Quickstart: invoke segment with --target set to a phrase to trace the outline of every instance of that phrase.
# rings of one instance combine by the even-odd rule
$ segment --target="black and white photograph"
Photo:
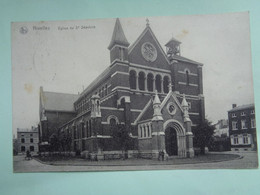
[[[248,12],[212,15],[151,16],[136,18],[113,18],[61,21],[13,22],[11,26],[12,71],[13,147],[13,172],[117,171],[132,170],[211,169],[258,169],[257,142],[253,84],[251,58],[250,21]]]

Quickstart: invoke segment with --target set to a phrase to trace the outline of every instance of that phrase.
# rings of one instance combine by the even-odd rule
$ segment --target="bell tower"
[[[174,38],[173,38],[169,40],[165,46],[166,46],[166,51],[168,59],[171,61],[173,60],[173,56],[176,55],[180,55],[180,44],[182,43]]]
[[[116,60],[124,61],[128,61],[128,49],[129,43],[126,38],[122,27],[119,19],[117,17],[116,21],[112,37],[111,41],[108,47],[108,48],[110,51],[110,61],[111,63],[115,61]]]

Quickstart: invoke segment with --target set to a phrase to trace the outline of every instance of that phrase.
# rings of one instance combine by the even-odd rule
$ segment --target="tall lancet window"
[[[156,82],[155,80],[156,84],[156,90],[160,93],[162,91],[161,86],[161,80],[162,80],[160,75],[156,75]]]
[[[189,72],[190,71],[186,70],[186,83],[188,86],[190,82],[189,77]]]
[[[129,79],[130,84],[130,88],[132,89],[136,89],[136,73],[133,69],[132,71],[131,69]]]
[[[147,76],[147,85],[148,91],[153,91],[153,83],[154,77],[153,79],[153,74],[149,73]]]
[[[163,87],[164,93],[168,93],[169,91],[169,87],[168,89],[169,85],[169,77],[167,76],[165,76],[163,80]]]
[[[144,72],[140,72],[139,75],[138,79],[140,80],[138,80],[139,84],[139,88],[140,90],[144,90],[145,84],[145,76]]]

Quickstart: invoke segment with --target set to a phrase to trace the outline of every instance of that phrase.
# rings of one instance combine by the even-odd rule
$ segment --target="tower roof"
[[[170,47],[171,45],[175,43],[180,44],[182,43],[176,39],[172,37],[165,45],[166,47]]]
[[[156,89],[155,94],[155,95],[153,103],[154,105],[157,104],[161,104],[161,102],[158,96],[158,93]]]
[[[108,47],[108,49],[111,49],[115,44],[122,45],[127,47],[129,46],[129,42],[127,40],[123,31],[123,29],[120,22],[118,18],[117,17],[116,21],[112,37],[111,41]]]
[[[181,102],[182,107],[188,107],[188,104],[186,100],[185,94],[183,94],[183,98],[182,103]]]

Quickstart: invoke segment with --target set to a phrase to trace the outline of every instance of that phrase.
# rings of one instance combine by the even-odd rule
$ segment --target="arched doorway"
[[[169,156],[178,155],[178,152],[177,133],[175,129],[171,127],[167,127],[165,130],[165,147],[166,151]]]
[[[185,130],[182,124],[178,121],[174,119],[168,119],[163,125],[163,127],[165,135],[165,149],[168,155],[171,156],[176,155],[179,157],[186,157],[186,139]]]

